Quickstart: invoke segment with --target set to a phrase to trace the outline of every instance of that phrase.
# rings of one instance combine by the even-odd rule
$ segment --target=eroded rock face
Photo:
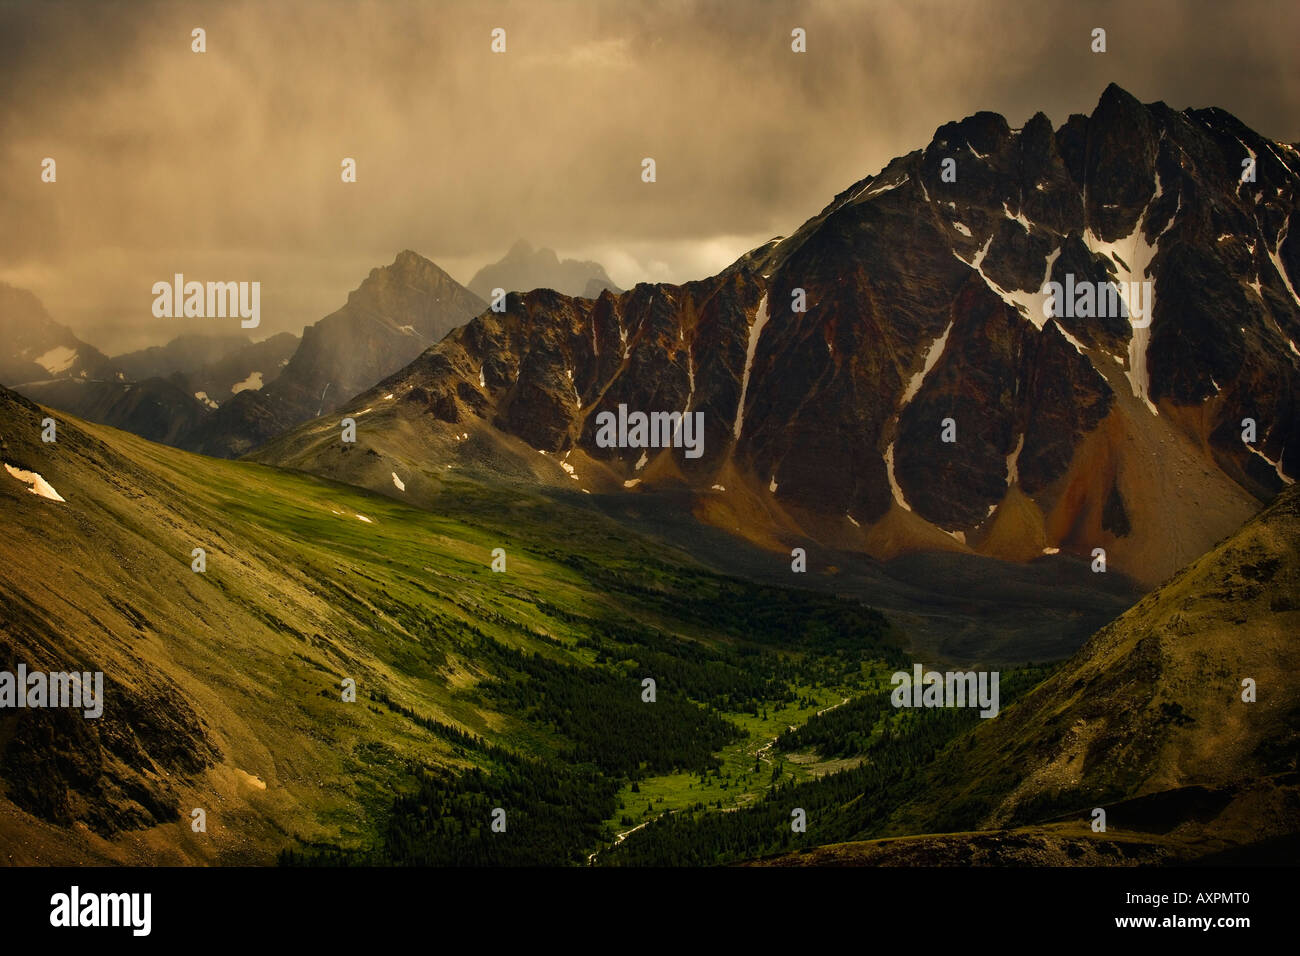
[[[213,765],[220,755],[193,708],[177,688],[157,679],[144,688],[126,688],[105,676],[103,695],[113,703],[96,719],[86,719],[81,711],[55,708],[7,709],[0,718],[0,774],[7,783],[5,793],[18,807],[45,821],[66,826],[79,819],[102,837],[179,819],[179,800],[171,778],[186,779]],[[0,668],[14,674],[18,663],[41,659],[39,649],[21,639],[22,622],[12,621],[0,650]]]
[[[463,416],[476,416],[548,453],[580,448],[625,479],[641,475],[643,449],[598,447],[596,416],[618,408],[704,412],[704,453],[692,461],[677,450],[650,449],[647,458],[672,455],[671,476],[707,493],[725,472],[779,508],[863,527],[903,510],[971,544],[988,529],[1013,484],[1042,512],[1049,545],[1155,540],[1178,514],[1160,513],[1155,498],[1177,490],[1187,471],[1161,462],[1200,456],[1206,478],[1182,494],[1223,513],[1220,537],[1300,471],[1296,397],[1300,389],[1300,307],[1296,245],[1289,236],[1295,214],[1300,156],[1291,145],[1271,143],[1219,110],[1175,112],[1160,103],[1145,105],[1111,85],[1090,116],[1073,116],[1056,131],[1041,112],[1014,130],[998,115],[985,112],[939,128],[932,141],[844,191],[793,235],[755,249],[717,276],[683,285],[645,284],[591,301],[544,290],[508,296],[505,313],[485,312],[383,386],[439,390],[450,381]],[[1047,282],[1069,289],[1123,282],[1135,304],[1151,303],[1146,317],[1083,307],[1050,317],[1043,309]],[[1120,488],[1139,471],[1130,456],[1142,456],[1147,491]],[[1247,415],[1258,422],[1258,442],[1244,446],[1239,425]],[[1256,156],[1256,182],[1241,183],[1242,158]],[[945,420],[953,422],[956,442],[942,441]]]

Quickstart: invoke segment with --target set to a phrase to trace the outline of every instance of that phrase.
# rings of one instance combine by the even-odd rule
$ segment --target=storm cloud
[[[261,281],[263,323],[256,336],[300,328],[338,307],[369,270],[411,247],[463,281],[522,237],[571,257],[599,259],[618,283],[701,278],[773,235],[788,234],[848,185],[929,141],[938,126],[985,108],[1004,114],[1014,127],[1041,109],[1059,126],[1070,113],[1090,112],[1108,82],[1175,108],[1220,106],[1275,140],[1300,140],[1300,86],[1293,46],[1300,29],[1300,6],[1283,2],[899,2],[525,2],[33,3],[0,6],[0,280],[33,289],[57,319],[108,352],[160,342],[188,329],[152,317],[150,286],[178,271],[200,279]],[[40,182],[41,159],[57,160],[57,184]],[[340,182],[342,158],[356,159],[358,183]],[[1107,53],[1090,52],[1090,31],[1107,29]],[[790,51],[794,27],[807,30],[807,54]],[[656,159],[657,183],[641,182],[642,158]],[[207,53],[191,53],[191,30],[206,30]],[[491,52],[491,30],[506,29],[507,52]]]

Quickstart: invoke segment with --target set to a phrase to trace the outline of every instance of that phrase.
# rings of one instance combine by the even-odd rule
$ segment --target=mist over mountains
[[[616,294],[622,291],[612,282],[602,266],[595,261],[560,260],[554,250],[547,248],[534,248],[525,240],[521,239],[514,244],[503,258],[480,269],[468,283],[468,289],[485,301],[491,301],[493,288],[500,288],[506,291],[528,291],[538,288],[551,288],[566,295],[596,298],[607,289]]]
[[[82,341],[68,328],[55,322],[37,298],[29,291],[0,283],[0,362],[0,382],[7,384],[46,381],[61,377],[106,379],[115,377],[115,368],[105,355]]]
[[[290,426],[328,412],[406,363],[485,307],[497,281],[511,288],[555,287],[594,297],[607,288],[618,291],[598,263],[558,259],[551,249],[535,249],[520,240],[503,260],[480,271],[474,281],[485,289],[481,297],[462,286],[434,264],[407,249],[389,266],[374,269],[342,308],[305,329],[301,339],[283,332],[254,344],[237,335],[187,333],[161,345],[109,359],[52,320],[32,294],[12,287],[0,286],[0,321],[6,322],[8,351],[0,357],[0,382],[9,382],[31,397],[90,420],[119,427],[154,440],[223,457],[243,455]]]

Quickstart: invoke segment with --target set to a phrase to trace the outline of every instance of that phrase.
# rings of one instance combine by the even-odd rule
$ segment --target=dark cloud
[[[699,277],[774,234],[790,232],[845,186],[928,141],[937,126],[984,108],[1002,112],[1015,126],[1040,109],[1059,125],[1072,112],[1089,112],[1109,81],[1174,107],[1221,105],[1269,137],[1300,140],[1300,86],[1293,49],[1300,13],[1295,3],[1102,2],[718,2],[527,2],[35,3],[0,5],[0,279],[33,288],[55,315],[110,351],[171,336],[149,312],[151,283],[180,270],[200,278],[261,279],[264,332],[298,328],[337,307],[368,270],[410,246],[464,280],[520,237],[605,263],[617,283]],[[38,182],[43,156],[58,160],[58,185]],[[360,182],[340,184],[339,162],[355,156]],[[1089,30],[1107,28],[1108,53],[1089,52]],[[808,54],[790,53],[790,29],[807,29]],[[507,29],[507,54],[489,53],[490,30]],[[208,53],[190,53],[190,30],[207,30]],[[642,184],[640,162],[655,157],[659,182]]]

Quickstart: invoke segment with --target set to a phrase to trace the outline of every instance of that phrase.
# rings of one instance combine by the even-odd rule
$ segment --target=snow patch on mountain
[[[30,492],[44,498],[58,502],[65,501],[43,477],[37,473],[16,468],[12,465],[5,463],[5,469],[13,477],[29,485]]]
[[[1085,349],[1082,343],[1057,321],[1053,320],[1053,325],[1057,330],[1076,350],[1080,355],[1084,355]]]
[[[1283,455],[1281,453],[1276,461],[1267,457],[1252,444],[1248,443],[1244,443],[1246,448],[1254,454],[1265,461],[1285,484],[1289,485],[1294,483],[1294,479],[1287,476],[1282,470],[1281,464]]]
[[[1237,136],[1238,141],[1249,155],[1251,162],[1251,167],[1255,168],[1257,164],[1257,153],[1252,149],[1243,141]],[[1238,183],[1237,189],[1239,190],[1252,184],[1243,181]]]
[[[693,355],[691,350],[688,346],[687,351],[687,367],[689,388],[685,407],[683,410],[683,420],[690,411],[695,392],[695,370],[693,360]]]
[[[943,333],[928,346],[924,356],[922,369],[913,375],[900,401],[899,411],[908,404],[917,393],[925,378],[937,363],[945,348],[947,340],[953,328],[953,322],[949,322]]]
[[[768,320],[767,294],[764,294],[759,303],[755,318],[750,327],[746,357],[742,379],[742,384],[733,431],[734,439],[739,440],[742,431],[745,402],[754,358],[761,333]]]
[[[1267,148],[1280,163],[1294,176],[1300,175],[1281,154],[1277,152],[1272,142],[1266,141]],[[1285,149],[1291,149],[1294,153],[1294,148],[1285,143],[1280,145]],[[1277,191],[1280,196],[1284,190],[1279,187]]]
[[[982,265],[994,237],[990,237],[972,259],[967,260],[953,249],[953,256],[976,271],[990,289],[1032,323],[1041,331],[1045,320],[1042,311],[1042,303],[1046,297],[1040,288],[1034,291],[1010,291],[1003,288],[983,271]],[[1051,267],[1059,253],[1059,248],[1047,259],[1047,275],[1050,276]]]
[[[1150,244],[1145,238],[1145,225],[1152,206],[1163,193],[1160,178],[1157,173],[1155,193],[1138,219],[1133,231],[1126,237],[1110,242],[1103,240],[1089,227],[1084,234],[1084,243],[1091,252],[1104,256],[1114,267],[1114,277],[1125,305],[1131,315],[1133,303],[1129,302],[1130,290],[1134,288],[1130,283],[1148,281],[1148,269],[1156,254],[1160,235]],[[1128,368],[1126,374],[1134,396],[1143,402],[1153,414],[1160,414],[1149,397],[1150,377],[1147,365],[1147,349],[1150,338],[1150,328],[1155,306],[1154,290],[1151,301],[1151,312],[1143,317],[1145,328],[1132,325],[1128,354]]]
[[[911,175],[904,175],[902,179],[894,182],[881,185],[873,181],[866,184],[845,202],[845,206],[869,199],[898,187],[909,181]]]
[[[1286,238],[1289,224],[1284,225],[1278,235],[1274,248],[1268,251],[1269,259],[1285,285],[1293,300],[1300,306],[1300,297],[1293,286],[1279,257],[1278,252]]]
[[[1268,317],[1274,329],[1280,338],[1287,343],[1291,352],[1300,357],[1300,351],[1294,341],[1289,338],[1273,316],[1269,313]]]
[[[905,175],[902,179],[896,182],[873,188],[864,195],[863,199],[871,198],[875,196],[899,187],[907,183],[910,179],[910,175]]]
[[[50,375],[57,375],[70,369],[77,359],[78,354],[77,350],[63,346],[57,346],[34,359],[35,363],[43,367]]]
[[[263,386],[262,373],[259,371],[254,371],[243,381],[235,384],[231,386],[232,395],[247,390],[252,390],[256,391],[261,390]]]
[[[1023,449],[1025,438],[1025,434],[1021,433],[1013,450],[1006,458],[1006,484],[1008,488],[1018,481],[1018,459]]]
[[[1016,221],[1022,225],[1026,232],[1029,232],[1031,228],[1031,223],[1024,215],[1023,210],[1013,215],[1005,201],[1003,201],[1003,208],[1006,218]]]
[[[894,443],[890,442],[884,455],[888,481],[892,491],[895,502],[901,506],[904,510],[911,511],[910,505],[906,502],[903,492],[896,479],[894,469]]]

